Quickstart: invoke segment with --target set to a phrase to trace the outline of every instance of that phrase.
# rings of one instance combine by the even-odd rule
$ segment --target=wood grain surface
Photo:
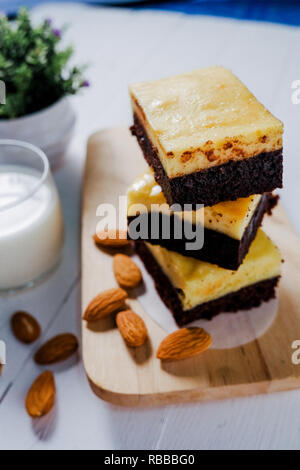
[[[264,228],[281,250],[284,260],[282,277],[279,290],[279,311],[273,324],[263,336],[245,345],[231,349],[211,350],[195,358],[175,363],[163,364],[155,356],[155,351],[166,333],[143,309],[137,298],[130,298],[129,302],[133,310],[142,316],[148,327],[150,339],[146,346],[134,350],[127,347],[122,340],[116,328],[113,315],[91,326],[83,322],[83,356],[85,369],[94,392],[103,399],[121,405],[153,404],[195,400],[216,399],[293,389],[300,387],[300,369],[291,363],[292,343],[300,334],[300,309],[298,300],[300,253],[300,243],[282,208],[278,206],[272,218],[267,217]],[[112,268],[112,254],[95,247],[92,237],[99,219],[96,214],[99,203],[112,203],[118,207],[118,197],[125,194],[128,186],[132,181],[146,166],[135,140],[126,128],[115,128],[94,134],[89,140],[84,184],[82,234],[82,310],[99,291],[116,286]]]

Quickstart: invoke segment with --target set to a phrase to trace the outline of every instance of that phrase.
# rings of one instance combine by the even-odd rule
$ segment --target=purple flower
[[[58,29],[53,29],[52,31],[55,36],[59,38],[61,38],[62,34],[60,30]]]
[[[90,86],[90,82],[88,80],[84,80],[81,84],[81,87],[89,87]]]
[[[48,26],[51,26],[52,22],[52,19],[51,18],[47,18],[46,17],[45,22]]]

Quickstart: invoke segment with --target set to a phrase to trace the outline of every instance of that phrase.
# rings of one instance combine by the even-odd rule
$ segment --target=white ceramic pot
[[[75,113],[68,98],[64,97],[52,105],[45,109],[40,111],[20,118],[8,120],[0,120],[0,138],[10,139],[14,139],[28,142],[40,148],[44,151],[48,158],[52,167],[57,165],[62,157],[69,143],[75,124],[76,118]]]

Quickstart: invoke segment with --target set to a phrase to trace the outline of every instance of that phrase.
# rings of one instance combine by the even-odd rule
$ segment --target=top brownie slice
[[[220,202],[271,191],[282,186],[282,141],[283,125],[261,104],[232,72],[222,67],[209,67],[185,74],[150,82],[133,84],[130,88],[130,92],[134,117],[134,124],[131,129],[138,140],[148,164],[154,169],[156,180],[163,188],[168,204],[195,204],[214,205]]]

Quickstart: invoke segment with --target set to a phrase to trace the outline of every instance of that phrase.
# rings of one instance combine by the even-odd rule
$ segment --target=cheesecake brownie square
[[[152,244],[157,244],[178,253],[215,264],[226,269],[237,270],[245,257],[262,221],[264,214],[270,213],[277,202],[278,197],[270,193],[254,195],[234,201],[223,202],[211,207],[207,206],[196,211],[174,212],[166,202],[161,186],[155,181],[153,171],[149,169],[138,177],[129,188],[127,192],[127,202],[128,234],[130,239],[147,241]],[[205,240],[203,245],[197,245],[197,237]],[[165,227],[169,227],[168,232],[163,232]]]
[[[281,257],[279,250],[260,228],[244,262],[237,271],[229,271],[212,264],[186,257],[174,252],[169,251],[162,247],[142,242],[136,243],[137,252],[144,263],[147,270],[153,278],[156,288],[162,300],[171,311],[178,325],[181,326],[201,318],[210,319],[221,312],[236,312],[240,310],[247,310],[258,306],[262,303],[275,297],[275,289],[280,277]]]
[[[154,81],[134,84],[129,88],[134,118],[134,124],[131,128],[132,133],[136,136],[148,164],[154,169],[156,181],[161,185],[169,205],[176,203],[182,205],[199,203],[212,206],[220,202],[234,200],[254,194],[261,194],[282,187],[282,144],[283,124],[260,103],[240,80],[229,70],[223,67],[209,67],[185,74]]]

